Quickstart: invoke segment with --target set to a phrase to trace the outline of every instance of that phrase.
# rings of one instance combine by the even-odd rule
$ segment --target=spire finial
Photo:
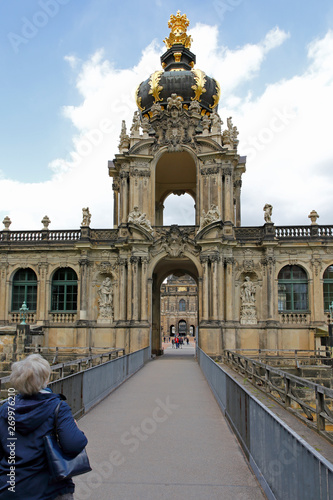
[[[167,48],[170,49],[173,45],[178,44],[185,46],[185,48],[190,49],[192,40],[191,36],[187,35],[187,28],[190,23],[186,15],[186,14],[181,15],[178,9],[176,16],[172,14],[169,19],[168,26],[171,30],[169,37],[163,40]]]

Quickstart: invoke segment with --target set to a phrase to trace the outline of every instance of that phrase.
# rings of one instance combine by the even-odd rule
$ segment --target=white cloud
[[[261,95],[255,98],[249,93],[245,98],[237,95],[237,86],[260,74],[260,68],[265,58],[274,58],[274,50],[290,36],[276,27],[256,44],[248,44],[235,50],[218,46],[218,32],[216,27],[198,25],[191,31],[194,41],[192,48],[197,55],[197,66],[220,81],[223,91],[220,113],[223,120],[232,115],[240,133],[239,153],[249,155],[247,171],[243,178],[243,225],[263,225],[263,205],[267,202],[274,204],[273,219],[276,224],[309,223],[307,215],[314,207],[320,215],[319,223],[331,223],[331,205],[333,154],[329,119],[332,115],[332,64],[333,34],[329,31],[326,36],[311,43],[308,48],[308,67],[304,74],[269,85]],[[100,50],[86,61],[82,62],[69,55],[66,60],[77,73],[77,89],[82,99],[81,105],[64,107],[64,114],[76,128],[73,145],[66,158],[55,159],[50,165],[52,178],[46,182],[28,184],[0,179],[2,215],[9,215],[13,222],[11,229],[40,229],[43,215],[48,215],[52,222],[49,229],[79,228],[82,218],[81,208],[89,206],[92,216],[92,227],[112,227],[113,192],[112,181],[108,176],[107,163],[117,152],[121,121],[125,119],[129,130],[135,108],[134,93],[138,84],[160,67],[160,55],[164,49],[154,41],[143,52],[140,60],[134,68],[116,69]],[[187,223],[193,223],[192,218]]]

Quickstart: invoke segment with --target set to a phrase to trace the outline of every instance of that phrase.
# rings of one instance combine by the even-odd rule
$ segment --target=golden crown
[[[173,45],[178,44],[182,44],[186,48],[190,49],[192,40],[191,36],[186,34],[187,28],[190,23],[186,15],[187,14],[180,15],[179,9],[176,15],[171,15],[168,24],[168,26],[171,30],[169,37],[163,40],[166,45],[167,49],[170,49]]]

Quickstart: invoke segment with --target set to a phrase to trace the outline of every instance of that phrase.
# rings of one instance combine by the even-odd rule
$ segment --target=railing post
[[[285,405],[286,407],[290,407],[291,405],[290,388],[290,380],[289,378],[285,376],[284,378],[285,392]]]
[[[315,393],[316,395],[316,407],[317,427],[318,431],[322,431],[325,430],[325,418],[321,416],[321,413],[325,411],[325,397],[323,392],[321,392],[319,387],[316,387]]]

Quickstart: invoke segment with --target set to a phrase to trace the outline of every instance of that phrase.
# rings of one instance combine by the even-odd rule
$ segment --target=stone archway
[[[186,257],[176,258],[164,257],[155,265],[152,278],[152,328],[151,343],[152,353],[157,355],[162,354],[161,347],[160,320],[161,316],[160,305],[160,292],[161,286],[166,277],[172,274],[178,276],[186,274],[192,277],[198,285],[199,279],[199,272],[193,261]],[[199,286],[198,288],[198,305],[199,303]]]
[[[181,195],[186,193],[191,196],[196,204],[197,192],[197,182],[196,165],[192,155],[186,151],[180,152],[164,152],[158,160],[156,165],[155,174],[155,225],[163,226],[163,217],[164,201],[170,194]]]

